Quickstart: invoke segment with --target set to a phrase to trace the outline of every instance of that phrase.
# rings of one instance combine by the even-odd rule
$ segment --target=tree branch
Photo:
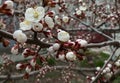
[[[95,68],[81,68],[77,67],[75,68],[71,68],[71,70],[80,71],[87,71],[88,72],[95,71]],[[54,68],[58,70],[64,69],[68,69],[69,68],[70,70],[69,66],[54,66],[49,68]],[[23,78],[24,74],[21,74],[17,75],[11,75],[10,79],[18,79]],[[39,71],[32,71],[32,72],[28,74],[31,76],[39,73]],[[3,79],[1,80],[7,79],[7,75],[0,75],[0,79]]]

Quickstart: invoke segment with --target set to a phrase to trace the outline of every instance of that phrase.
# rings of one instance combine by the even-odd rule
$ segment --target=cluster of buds
[[[87,41],[82,39],[77,39],[75,42],[71,41],[69,41],[63,44],[64,47],[69,47],[75,50],[78,50],[79,49],[87,46]]]
[[[64,52],[60,52],[56,55],[59,60],[63,61],[67,60],[65,61],[75,61],[77,58],[76,54],[75,53],[75,52],[70,51],[66,53]]]
[[[82,19],[83,18],[85,18],[85,13],[84,13],[87,9],[87,7],[85,3],[81,3],[83,4],[79,6],[81,7],[75,9],[76,11],[74,14],[75,16]]]
[[[7,66],[13,63],[13,61],[5,54],[2,55],[3,61],[4,66]]]
[[[35,51],[28,48],[24,49],[24,50],[22,54],[22,56],[26,58],[26,57],[33,56],[37,53]]]
[[[13,15],[14,11],[13,6],[14,8],[14,4],[13,1],[9,0],[8,0],[4,2],[0,8],[0,13],[3,13],[9,15]]]
[[[45,77],[43,76],[48,72],[55,70],[54,68],[47,65],[45,66],[40,69],[39,70],[39,75],[38,73],[37,78]]]

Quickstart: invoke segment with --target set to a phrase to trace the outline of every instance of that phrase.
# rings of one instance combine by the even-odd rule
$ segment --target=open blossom
[[[64,23],[68,23],[69,19],[69,17],[68,16],[64,16],[63,14],[62,20]]]
[[[45,13],[45,9],[42,7],[38,7],[34,8],[28,8],[25,13],[25,19],[32,22],[38,22],[44,17]]]
[[[33,30],[36,31],[42,31],[43,29],[43,25],[40,23],[33,23]]]
[[[25,34],[20,30],[16,30],[13,34],[13,38],[17,40],[18,42],[23,44],[24,43],[27,41],[27,37],[26,34]]]
[[[32,22],[26,20],[20,23],[20,29],[24,31],[26,30],[30,30],[32,27]]]
[[[47,15],[45,18],[45,21],[49,28],[52,29],[53,29],[54,25],[53,19]]]
[[[83,14],[82,13],[82,12],[79,8],[77,11],[76,9],[76,14],[79,15]]]
[[[61,30],[58,32],[57,38],[59,38],[57,39],[63,42],[67,42],[70,38],[70,36],[68,32]]]
[[[66,55],[66,59],[72,61],[76,60],[76,56],[74,52],[68,52]]]
[[[5,10],[6,9],[13,9],[14,4],[13,1],[9,0],[5,1],[4,3],[6,6]]]

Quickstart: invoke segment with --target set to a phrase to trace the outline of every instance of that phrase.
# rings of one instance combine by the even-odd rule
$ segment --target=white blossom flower
[[[32,22],[38,22],[44,17],[45,13],[45,9],[42,7],[38,7],[34,8],[28,8],[25,13],[25,19]]]
[[[72,61],[76,60],[76,56],[74,52],[68,52],[66,55],[66,59]]]
[[[23,44],[24,43],[27,41],[27,36],[20,30],[16,30],[13,34],[13,38],[17,40],[18,42]]]
[[[85,47],[87,45],[87,41],[82,39],[77,39],[76,41],[82,46],[80,47]]]
[[[30,30],[32,27],[32,22],[26,20],[20,23],[20,29],[24,31],[26,30]]]
[[[27,66],[25,70],[27,73],[30,73],[32,69],[30,66]]]
[[[70,38],[70,36],[68,32],[61,30],[60,30],[57,35],[58,40],[62,41],[63,42],[67,42]]]
[[[64,16],[63,14],[62,20],[64,23],[68,23],[69,19],[69,17],[68,16]]]
[[[9,0],[8,0],[3,3],[7,5],[5,9],[13,9],[14,4],[13,1]]]
[[[79,8],[76,12],[77,15],[81,15],[82,12]]]
[[[63,54],[59,54],[58,57],[58,59],[62,61],[65,60],[65,55]]]
[[[33,30],[36,31],[42,31],[43,27],[44,26],[40,23],[33,23]]]
[[[59,43],[55,43],[54,45],[53,43],[53,48],[54,50],[58,50],[60,48],[60,44]]]

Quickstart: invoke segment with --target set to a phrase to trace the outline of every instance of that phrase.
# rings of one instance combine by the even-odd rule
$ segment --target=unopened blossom
[[[48,48],[48,52],[51,54],[52,54],[56,51],[53,49],[53,46],[51,46]]]
[[[42,31],[43,29],[43,25],[40,23],[33,23],[33,30],[36,31]]]
[[[60,44],[59,43],[55,43],[54,45],[53,43],[53,49],[55,50],[59,50],[60,46]]]
[[[107,64],[107,67],[112,68],[112,64]]]
[[[120,67],[120,62],[118,61],[116,61],[115,64],[115,66]]]
[[[28,65],[25,70],[27,73],[30,73],[32,69],[31,66]]]
[[[61,19],[56,15],[54,19],[55,19],[55,22],[59,25],[61,25]]]
[[[32,22],[26,20],[20,23],[20,29],[24,31],[26,30],[30,30],[32,27]]]
[[[24,43],[27,41],[27,37],[26,34],[25,34],[20,30],[16,30],[13,34],[13,38],[17,40],[18,42],[23,44]]]
[[[58,59],[62,61],[65,60],[65,54],[59,54],[58,57]]]
[[[23,64],[19,63],[16,65],[16,69],[18,69],[18,70],[23,68]]]
[[[80,47],[85,47],[87,45],[87,41],[82,39],[77,39],[76,42],[77,42],[82,46]]]
[[[67,53],[66,54],[66,59],[72,61],[76,60],[76,56],[74,52],[69,52]]]
[[[61,42],[65,42],[69,41],[70,37],[69,33],[65,31],[61,30],[59,30],[57,36],[58,40],[63,41]]]
[[[44,8],[39,6],[40,7],[32,8],[28,8],[25,13],[25,19],[32,22],[38,22],[44,17],[45,13],[45,9]]]
[[[94,81],[95,79],[95,77],[91,77],[91,80]]]
[[[37,60],[33,59],[30,61],[30,65],[34,67],[36,65],[36,61]]]
[[[18,55],[18,47],[17,46],[13,46],[11,49],[11,53],[16,55],[17,53]]]
[[[100,67],[96,67],[96,70],[99,71],[100,71],[101,68]]]
[[[64,16],[63,14],[62,20],[64,23],[68,23],[69,21],[69,17],[68,16]]]
[[[46,17],[45,15],[45,22],[48,26],[51,30],[54,26],[54,23],[52,18],[47,15]]]
[[[5,10],[6,9],[13,9],[14,4],[13,1],[9,0],[5,1],[4,3],[6,6]]]

